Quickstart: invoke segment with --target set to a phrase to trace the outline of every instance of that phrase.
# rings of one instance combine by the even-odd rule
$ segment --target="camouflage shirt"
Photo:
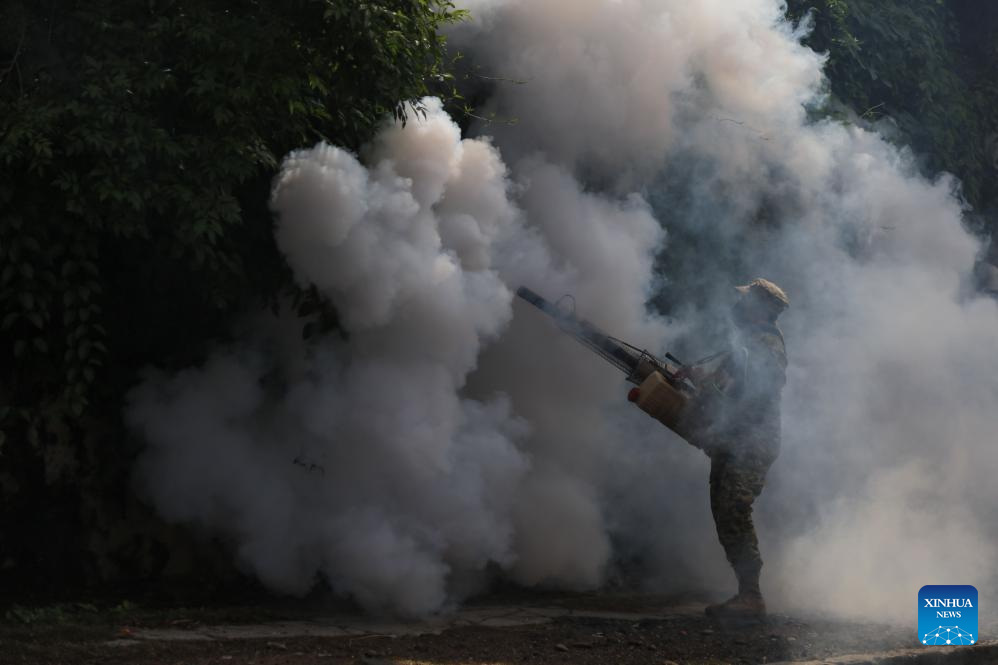
[[[715,367],[698,382],[699,393],[691,407],[691,421],[696,423],[689,427],[691,443],[704,449],[709,455],[722,454],[754,459],[768,465],[779,455],[781,425],[780,402],[781,392],[785,383],[787,362],[784,339],[778,327],[773,324],[753,324],[736,327],[729,349],[711,363]]]

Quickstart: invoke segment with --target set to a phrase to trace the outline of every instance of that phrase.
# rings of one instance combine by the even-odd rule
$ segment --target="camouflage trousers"
[[[759,580],[762,562],[752,516],[753,503],[763,490],[765,477],[771,462],[760,459],[742,458],[723,453],[713,453],[711,457],[710,484],[710,503],[718,537],[738,580],[740,593],[759,593]]]

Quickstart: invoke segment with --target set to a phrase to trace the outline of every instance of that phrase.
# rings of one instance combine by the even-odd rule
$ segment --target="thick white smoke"
[[[784,449],[759,504],[765,590],[785,606],[907,617],[918,587],[931,583],[971,583],[987,589],[998,540],[989,475],[998,465],[995,447],[998,307],[963,287],[979,245],[961,226],[961,205],[950,179],[929,182],[916,174],[911,157],[867,129],[809,119],[805,106],[821,100],[823,58],[802,46],[776,0],[476,0],[473,20],[451,36],[489,76],[524,81],[495,83],[487,110],[514,122],[478,126],[479,139],[465,139],[433,99],[426,119],[386,128],[361,159],[324,144],[289,156],[273,188],[277,239],[298,279],[334,303],[346,331],[303,345],[296,321],[259,324],[241,347],[222,351],[205,366],[173,377],[152,375],[133,395],[128,417],[150,442],[138,475],[163,515],[225,533],[237,545],[241,561],[273,588],[303,593],[319,574],[369,607],[422,615],[476,588],[492,567],[521,583],[591,588],[606,581],[615,561],[627,561],[654,588],[732,586],[710,519],[704,457],[624,402],[621,377],[511,297],[521,283],[552,297],[572,293],[580,314],[619,336],[659,352],[672,344],[706,356],[730,284],[763,275],[783,284],[794,302],[783,321],[791,363],[784,398]],[[646,302],[660,292],[672,306],[672,326],[647,313]]]
[[[768,0],[684,2],[530,2],[477,3],[479,23],[457,37],[488,74],[527,81],[526,85],[498,85],[489,110],[518,123],[487,128],[507,156],[543,151],[610,192],[639,188],[675,240],[662,254],[668,298],[692,330],[708,330],[718,309],[695,298],[714,296],[732,283],[763,274],[783,284],[795,302],[784,321],[791,361],[784,397],[784,451],[760,504],[765,584],[785,604],[852,614],[907,617],[918,587],[955,577],[985,588],[991,586],[998,531],[989,509],[998,498],[987,479],[998,463],[994,447],[998,314],[995,303],[967,292],[964,281],[980,248],[961,226],[962,205],[949,178],[930,183],[917,175],[913,159],[872,132],[827,121],[808,121],[806,106],[821,101],[823,58],[798,44],[799,34],[782,20],[783,4]],[[642,424],[621,430],[604,481],[618,490],[609,505],[617,540],[649,562],[663,587],[727,580],[706,509],[705,468],[687,453],[640,445]],[[706,353],[692,337],[683,346]]]
[[[487,263],[493,238],[516,220],[505,196],[505,171],[494,149],[483,141],[461,141],[455,125],[432,105],[429,118],[403,131],[394,127],[383,133],[374,166],[370,171],[344,150],[324,145],[289,156],[273,189],[277,241],[302,284],[314,285],[334,304],[350,336],[345,341],[334,334],[306,347],[294,322],[281,329],[260,329],[244,347],[220,353],[202,368],[173,377],[151,377],[134,395],[130,417],[152,444],[138,471],[165,516],[224,531],[237,543],[241,561],[271,587],[296,594],[309,591],[319,573],[367,606],[417,615],[437,610],[446,602],[448,581],[481,572],[490,561],[506,566],[514,560],[512,502],[530,464],[516,443],[528,433],[527,423],[510,413],[508,398],[498,394],[476,402],[458,394],[484,343],[498,336],[510,321],[510,293]],[[456,200],[443,200],[454,182],[466,188]]]
[[[164,516],[221,531],[236,543],[241,563],[274,589],[304,594],[321,575],[371,609],[419,615],[439,610],[451,599],[476,588],[492,564],[524,583],[592,587],[600,583],[611,552],[598,497],[596,452],[601,444],[599,413],[577,415],[579,404],[596,405],[617,394],[613,375],[556,334],[540,317],[511,323],[512,287],[524,281],[557,292],[573,291],[628,333],[655,339],[643,306],[661,229],[638,196],[613,201],[587,195],[565,170],[536,158],[513,185],[495,148],[486,140],[464,140],[436,99],[426,99],[426,117],[384,129],[361,162],[355,156],[328,144],[294,153],[285,160],[272,197],[278,245],[303,286],[313,286],[335,306],[348,338],[333,334],[307,345],[293,319],[259,325],[242,346],[219,352],[206,366],[171,377],[153,374],[132,395],[129,419],[151,444],[139,467],[139,477]],[[495,374],[508,373],[509,384],[492,380],[471,392],[463,387],[484,346],[505,333]],[[521,201],[544,220],[528,228],[509,193],[515,188]],[[552,400],[551,391],[561,384],[562,396]]]

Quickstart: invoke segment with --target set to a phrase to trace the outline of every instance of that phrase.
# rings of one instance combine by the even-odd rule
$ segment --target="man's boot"
[[[722,603],[711,605],[706,608],[705,613],[710,617],[720,619],[735,619],[753,622],[762,621],[766,615],[766,607],[760,590],[759,581],[761,569],[761,562],[753,561],[734,566],[739,585],[739,593]]]
[[[720,619],[735,619],[755,622],[764,620],[766,613],[766,607],[761,593],[756,590],[752,591],[740,592],[725,602],[707,606],[705,611],[708,617]]]

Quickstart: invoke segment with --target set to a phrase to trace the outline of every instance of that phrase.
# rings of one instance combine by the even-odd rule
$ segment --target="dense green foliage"
[[[980,212],[993,215],[998,203],[998,173],[996,169],[998,121],[998,20],[998,4],[973,0],[788,0],[788,16],[797,21],[810,14],[814,28],[806,42],[816,50],[828,53],[827,72],[833,94],[867,121],[889,118],[898,126],[897,141],[911,146],[921,159],[928,174],[947,171],[960,177],[967,200]],[[983,224],[986,216],[977,218]]]
[[[4,311],[0,358],[6,379],[3,394],[6,419],[63,411],[79,416],[108,353],[118,362],[174,352],[177,340],[197,341],[187,330],[281,285],[271,242],[265,205],[266,183],[285,152],[328,136],[340,145],[359,146],[388,112],[403,113],[402,101],[417,100],[440,71],[443,44],[436,27],[453,16],[445,2],[388,0],[377,2],[297,1],[219,2],[89,1],[10,2],[5,6],[0,54],[0,161],[5,173],[0,185],[0,311]]]
[[[444,40],[437,28],[463,15],[444,0],[0,0],[0,463],[0,474],[11,469],[20,486],[54,482],[51,448],[101,435],[113,440],[123,394],[144,364],[179,365],[193,362],[208,341],[225,333],[234,312],[269,301],[292,283],[274,247],[267,201],[270,180],[283,154],[323,138],[356,149],[388,114],[404,117],[407,106],[446,83]],[[97,457],[78,454],[69,467],[86,462],[98,467],[114,456],[114,443]],[[8,516],[17,509],[7,501]]]

